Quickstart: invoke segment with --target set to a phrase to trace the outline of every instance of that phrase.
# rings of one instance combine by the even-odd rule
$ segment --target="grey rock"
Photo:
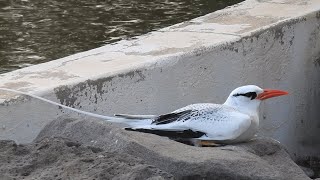
[[[48,124],[40,133],[36,139],[36,141],[49,137],[62,137],[70,139],[89,146],[97,147],[102,149],[119,153],[126,153],[143,159],[145,162],[173,175],[177,179],[222,179],[226,180],[230,179],[261,180],[279,180],[283,179],[300,180],[310,179],[291,159],[283,146],[279,143],[271,139],[263,138],[256,139],[249,142],[235,145],[230,145],[219,147],[195,147],[176,142],[164,137],[148,134],[123,130],[123,126],[96,119],[74,119],[62,117]]]
[[[165,179],[173,179],[172,175],[163,171],[158,168],[147,164],[141,159],[125,153],[110,152],[97,148],[83,145],[64,138],[45,138],[40,141],[29,144],[19,145],[12,141],[0,141],[0,179],[3,180],[26,179],[34,180],[55,179],[94,179],[98,180],[113,179],[139,180],[142,179],[158,180]]]

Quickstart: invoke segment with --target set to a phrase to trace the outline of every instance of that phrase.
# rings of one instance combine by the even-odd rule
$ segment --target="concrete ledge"
[[[0,86],[30,92],[61,103],[87,111],[110,115],[115,113],[156,114],[167,112],[191,103],[202,102],[212,102],[219,103],[223,102],[231,90],[238,86],[246,84],[254,84],[265,87],[286,89],[291,92],[291,96],[267,102],[261,107],[261,134],[275,138],[287,146],[291,154],[295,158],[319,157],[320,143],[318,118],[320,114],[318,108],[320,104],[320,2],[316,0],[248,0],[234,6],[185,22],[144,35],[132,40],[119,42],[50,62],[26,68],[0,75],[1,80]],[[48,104],[32,99],[1,92],[0,125],[0,139],[12,139],[22,143],[31,142],[45,125],[62,114],[70,114],[70,112]]]

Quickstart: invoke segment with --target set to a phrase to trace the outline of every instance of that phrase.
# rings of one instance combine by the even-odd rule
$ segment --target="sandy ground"
[[[55,179],[59,179],[63,180],[68,179],[96,179],[94,180],[103,179],[171,179],[172,175],[162,171],[155,167],[144,163],[141,159],[128,154],[112,152],[108,152],[98,148],[85,146],[67,139],[59,138],[46,138],[39,142],[23,145],[18,145],[14,142],[4,140],[0,141],[0,179],[8,180],[15,179],[39,179],[44,180]]]

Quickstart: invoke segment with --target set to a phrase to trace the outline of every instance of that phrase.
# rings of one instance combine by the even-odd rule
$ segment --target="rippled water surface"
[[[95,48],[109,43],[139,35],[171,25],[200,16],[239,2],[244,0],[49,0],[0,0],[0,73],[7,72],[34,64],[45,62],[83,51]]]

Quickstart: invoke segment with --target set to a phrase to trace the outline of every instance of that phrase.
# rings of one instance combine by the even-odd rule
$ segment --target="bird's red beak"
[[[263,100],[268,99],[274,97],[285,95],[289,94],[288,92],[280,90],[272,89],[264,89],[264,91],[260,94],[258,95],[256,99]]]

